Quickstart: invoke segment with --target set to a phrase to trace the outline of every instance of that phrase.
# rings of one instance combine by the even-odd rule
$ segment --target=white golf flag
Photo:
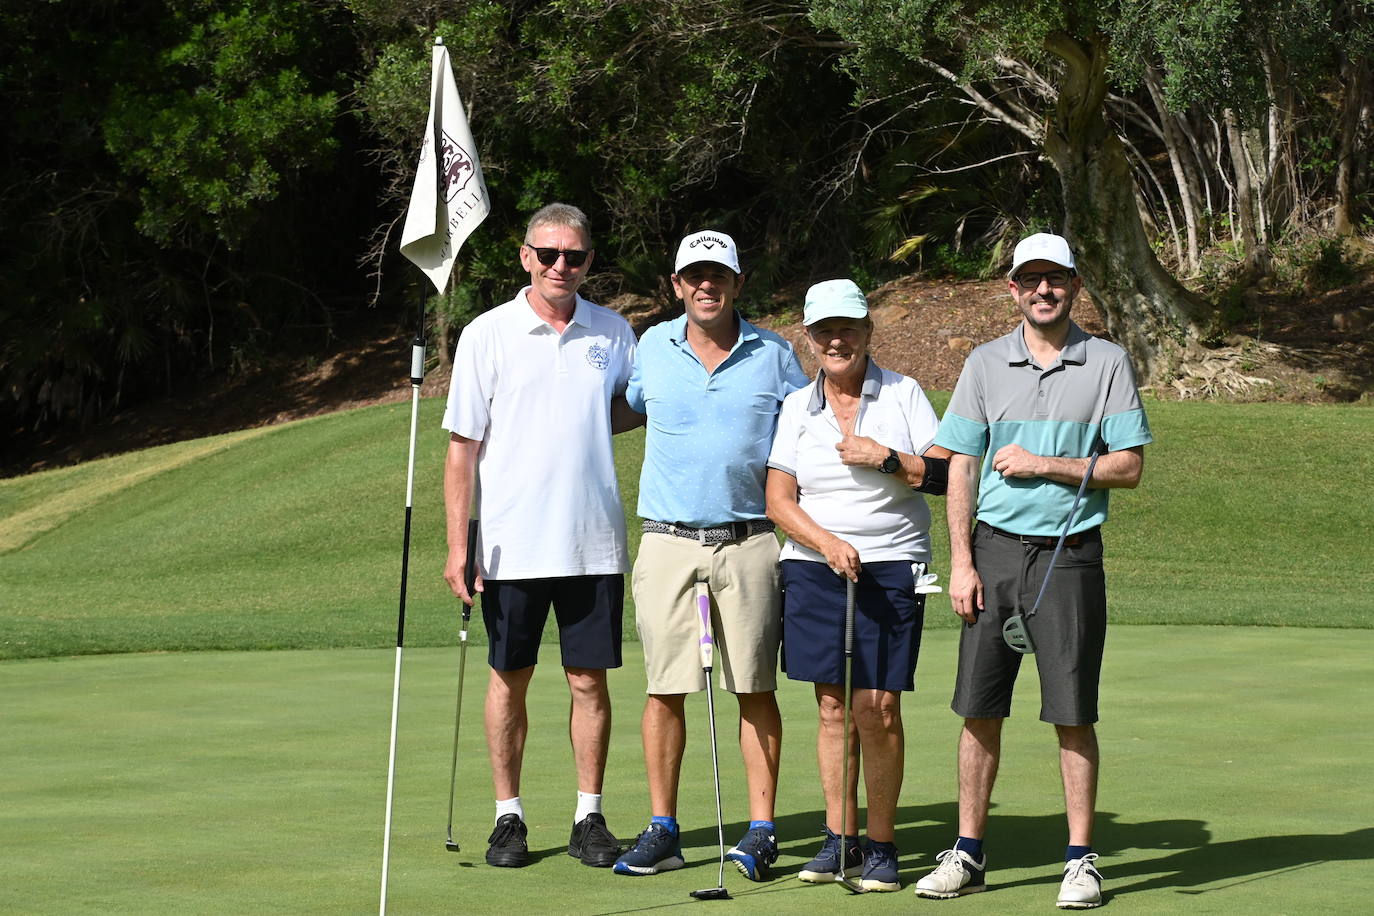
[[[424,272],[441,294],[445,289],[460,246],[489,213],[490,204],[474,142],[452,72],[448,52],[439,39],[433,49],[430,105],[427,128],[401,240],[400,252]]]

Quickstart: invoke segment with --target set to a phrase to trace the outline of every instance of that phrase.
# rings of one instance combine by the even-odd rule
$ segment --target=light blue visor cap
[[[857,284],[848,279],[835,279],[821,282],[810,287],[806,293],[803,320],[804,325],[809,326],[828,318],[840,318],[863,319],[869,315],[867,300]]]

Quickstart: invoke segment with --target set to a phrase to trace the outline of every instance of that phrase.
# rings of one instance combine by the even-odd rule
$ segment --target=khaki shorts
[[[720,687],[735,694],[775,691],[781,632],[781,609],[778,562],[779,544],[774,532],[762,532],[746,539],[707,547],[696,541],[667,534],[644,533],[632,577],[637,629],[643,646],[649,694],[668,695],[704,691],[706,684],[698,648],[699,626],[695,605],[695,583],[700,576],[709,582],[716,669]]]

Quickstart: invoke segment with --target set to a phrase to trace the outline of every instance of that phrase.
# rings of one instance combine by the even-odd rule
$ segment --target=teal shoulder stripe
[[[1112,450],[1120,450],[1150,443],[1153,439],[1143,407],[1104,417],[1102,428],[1104,440]]]
[[[960,454],[973,455],[980,455],[988,450],[988,426],[947,411],[942,419],[933,444],[942,446]]]

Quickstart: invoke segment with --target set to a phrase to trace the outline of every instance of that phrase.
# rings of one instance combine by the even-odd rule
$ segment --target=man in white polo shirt
[[[526,823],[519,795],[521,767],[528,726],[525,702],[550,605],[558,622],[562,661],[571,695],[570,732],[579,788],[568,853],[593,867],[612,866],[620,850],[600,811],[611,718],[606,670],[620,666],[623,593],[628,551],[611,443],[612,433],[642,422],[623,402],[637,340],[624,319],[576,294],[594,259],[588,218],[576,207],[552,203],[533,215],[518,256],[531,281],[513,300],[476,317],[464,330],[457,346],[444,425],[451,435],[444,473],[449,552],[444,575],[455,595],[472,605],[465,583],[468,518],[476,494],[480,528],[477,583],[488,637],[490,674],[485,707],[486,733],[496,799],[496,824],[485,859],[493,866],[520,867],[529,863]]]

